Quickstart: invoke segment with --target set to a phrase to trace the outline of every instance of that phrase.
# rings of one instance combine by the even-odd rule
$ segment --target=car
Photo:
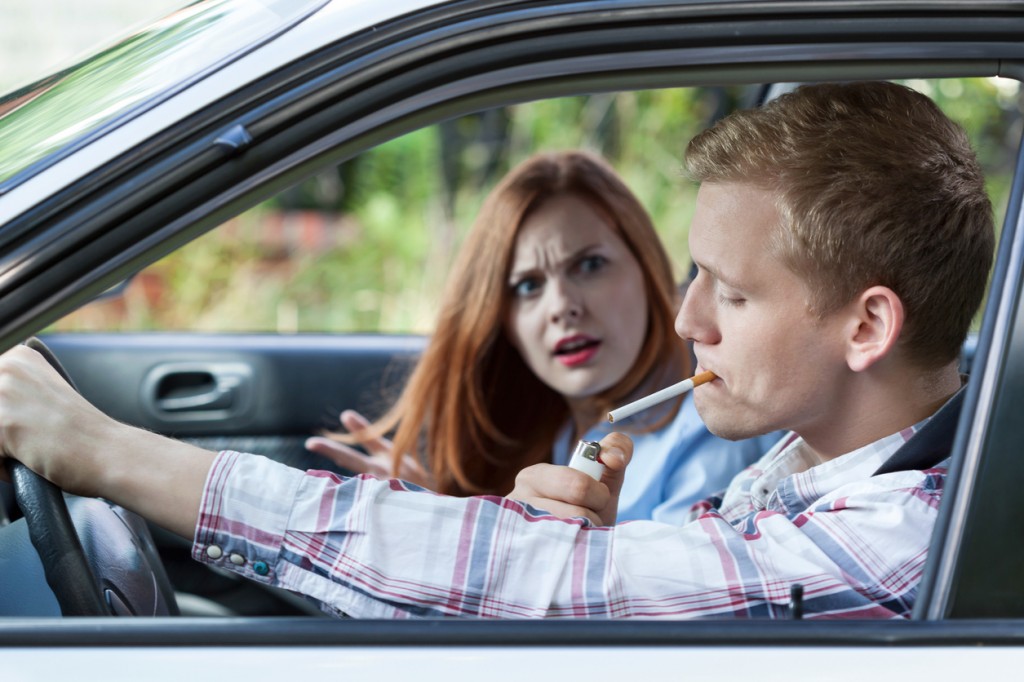
[[[948,79],[994,79],[1015,85],[1024,75],[1024,1],[897,0],[552,0],[397,0],[202,0],[109,50],[0,99],[0,351],[39,335],[87,398],[116,418],[209,447],[258,451],[299,467],[324,466],[301,448],[303,437],[328,425],[339,408],[369,403],[392,390],[425,342],[422,334],[290,333],[216,333],[197,331],[71,333],[58,324],[84,305],[115,298],[150,267],[239,214],[315,175],[424,127],[507,106],[580,95],[717,86],[758,102],[800,81],[880,79],[943,83]],[[972,376],[958,426],[951,472],[911,621],[700,621],[392,621],[325,618],[293,595],[248,585],[190,562],[185,544],[98,499],[68,498],[77,534],[87,551],[69,551],[85,564],[62,564],[66,550],[40,556],[30,542],[30,511],[15,511],[5,490],[7,524],[0,528],[0,665],[5,679],[49,679],[73,675],[96,679],[339,674],[351,678],[378,678],[395,669],[427,679],[611,677],[814,677],[892,679],[923,675],[944,680],[1019,668],[1024,661],[1024,546],[1016,541],[1024,510],[1015,500],[1024,483],[1019,457],[1024,435],[1017,408],[1024,398],[1024,330],[1020,323],[1024,274],[1024,164],[1008,173],[998,204],[1004,217],[986,308],[964,357]],[[1019,131],[1008,130],[1001,144],[1016,159]],[[61,495],[41,490],[37,506],[60,505]],[[995,108],[1014,112],[1012,96]]]

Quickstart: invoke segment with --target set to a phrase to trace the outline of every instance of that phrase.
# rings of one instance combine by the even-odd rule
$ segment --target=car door
[[[40,266],[13,273],[0,301],[0,339],[19,339],[180,245],[280,187],[423,123],[522,99],[617,89],[739,82],[844,78],[1019,75],[1021,14],[1009,3],[955,6],[951,3],[871,3],[867,12],[851,3],[469,3],[395,19],[266,79],[200,120],[186,135],[177,130],[105,177],[129,169],[144,181],[93,192],[76,187],[61,205],[49,204],[12,224],[26,234],[54,237],[83,230],[92,211],[111,212],[89,253],[63,253],[59,272]],[[326,667],[368,677],[411,663],[422,677],[564,677],[568,675],[722,676],[790,679],[793,675],[901,679],[920,674],[923,665],[952,679],[1021,662],[1022,613],[1015,605],[1019,555],[1002,551],[1015,535],[1017,479],[1006,470],[1022,442],[1013,409],[1020,384],[1016,358],[1019,342],[1021,175],[1018,169],[1010,196],[991,302],[984,322],[956,453],[956,503],[946,505],[936,532],[943,544],[932,558],[914,623],[582,622],[397,622],[260,618],[197,623],[86,623],[1,624],[8,669],[28,671],[47,647],[60,646],[63,655],[45,663],[51,675],[85,668],[90,653],[115,655],[122,670],[142,671],[152,659],[167,663],[152,675],[173,678],[172,657],[186,670],[216,669],[230,659],[233,674],[266,674],[268,662],[291,675]],[[242,366],[275,368],[259,375],[257,393],[284,383],[265,377],[287,372],[287,360],[243,337],[229,338],[224,354],[211,339],[188,335],[179,343],[170,337],[156,353],[133,356],[128,338],[110,341],[132,369],[126,390],[140,389],[138,404],[119,408],[142,417],[148,375],[157,366],[157,399],[195,413],[203,401],[221,411]],[[118,363],[98,359],[100,345],[75,349],[75,339],[49,335],[85,389],[114,404],[119,397],[89,386],[118,371]],[[204,431],[201,418],[177,429],[165,414],[155,428],[194,437],[302,437],[282,425],[269,434],[249,425],[234,433]],[[329,416],[352,396],[332,394],[311,413]],[[268,346],[296,344],[298,353],[314,355],[301,339],[274,337]],[[336,355],[300,372],[342,363]],[[307,430],[317,423],[304,408]],[[154,182],[173,170],[174,182]],[[238,130],[258,133],[247,142]]]

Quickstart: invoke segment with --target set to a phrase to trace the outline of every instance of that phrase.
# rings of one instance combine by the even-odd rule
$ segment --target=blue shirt
[[[727,441],[711,434],[697,413],[693,400],[687,395],[673,420],[657,431],[645,433],[632,433],[618,425],[601,422],[586,432],[583,439],[597,441],[613,430],[624,431],[634,443],[634,450],[620,494],[617,521],[652,520],[677,525],[684,522],[692,505],[725,489],[736,474],[759,459],[773,447],[784,434],[779,432],[741,441]],[[571,441],[571,424],[567,424],[558,435],[553,445],[552,463],[566,465],[576,444]]]

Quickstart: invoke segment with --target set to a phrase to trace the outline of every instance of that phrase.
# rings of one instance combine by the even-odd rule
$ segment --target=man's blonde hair
[[[909,88],[888,82],[805,85],[756,109],[737,111],[691,141],[686,156],[688,172],[699,182],[744,181],[776,193],[783,222],[772,243],[775,254],[808,284],[813,311],[823,316],[842,307],[869,286],[888,286],[900,297],[907,315],[901,342],[911,359],[923,367],[938,367],[956,359],[984,293],[994,247],[992,210],[979,164],[964,131],[925,96]]]

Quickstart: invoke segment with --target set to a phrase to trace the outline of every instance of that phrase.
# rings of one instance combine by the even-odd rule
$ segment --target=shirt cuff
[[[304,476],[303,472],[261,456],[225,451],[218,454],[209,472],[205,483],[191,555],[196,561],[225,569],[256,581],[274,585],[277,578],[277,564],[296,493]]]

